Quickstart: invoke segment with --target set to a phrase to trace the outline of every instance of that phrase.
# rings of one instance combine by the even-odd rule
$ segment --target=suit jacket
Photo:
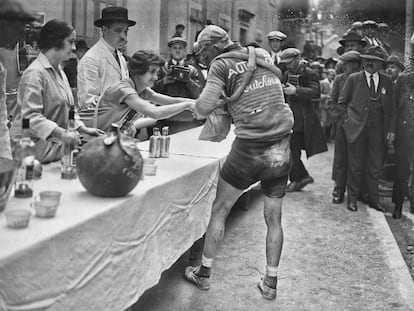
[[[88,50],[78,63],[77,69],[78,73],[77,80],[79,105],[81,109],[94,107],[100,96],[105,90],[109,86],[113,85],[121,80],[129,77],[126,60],[121,53],[118,53],[120,64],[120,66],[112,53],[109,49],[106,43],[102,37],[92,48]]]
[[[414,74],[401,74],[396,83],[394,91],[395,93],[395,109],[391,124],[392,128],[389,130],[396,133],[395,142],[396,147],[400,150],[408,150],[414,147],[413,138],[414,140]]]
[[[370,96],[370,92],[366,78],[365,72],[363,71],[349,75],[341,92],[338,104],[347,108],[347,118],[344,124],[344,129],[349,143],[353,143],[361,133],[367,121],[369,112],[368,105]],[[390,129],[391,119],[394,107],[393,92],[393,84],[391,79],[387,76],[385,74],[379,73],[379,82],[377,90],[383,111],[383,125],[382,129],[385,139],[387,133]]]
[[[295,122],[293,128],[293,132],[303,132],[304,138],[305,150],[308,157],[327,151],[326,138],[321,127],[320,122],[314,110],[313,104],[312,100],[320,98],[320,92],[319,75],[311,69],[307,67],[305,63],[302,63],[296,76],[286,71],[281,81],[284,83],[288,82],[292,84],[296,84],[296,94],[294,95],[285,96],[286,101],[293,112]]]

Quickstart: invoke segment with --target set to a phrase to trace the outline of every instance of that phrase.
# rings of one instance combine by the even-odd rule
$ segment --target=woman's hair
[[[128,69],[131,75],[142,75],[148,72],[150,65],[152,65],[163,66],[164,62],[159,56],[151,51],[147,51],[141,50],[136,52],[135,52],[129,60],[128,63]]]
[[[59,50],[64,48],[64,39],[70,36],[74,30],[73,27],[66,22],[59,20],[55,19],[46,23],[42,28],[40,32],[38,42],[39,48],[43,51],[47,51],[54,48]]]

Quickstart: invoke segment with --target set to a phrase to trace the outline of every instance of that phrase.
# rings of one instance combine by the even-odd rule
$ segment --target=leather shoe
[[[357,202],[355,201],[348,201],[347,205],[347,209],[351,211],[356,212],[358,210],[357,206]]]
[[[295,192],[300,190],[301,189],[300,184],[300,182],[296,182],[294,181],[290,183],[289,184],[286,189],[286,192]]]
[[[309,175],[305,177],[300,181],[300,189],[303,189],[306,185],[314,183],[314,179],[310,176]]]
[[[332,202],[335,204],[339,204],[343,203],[344,200],[344,196],[343,192],[341,195],[341,193],[337,193],[337,194],[333,196]]]
[[[394,209],[392,217],[395,219],[400,219],[402,215],[402,204],[396,204]]]

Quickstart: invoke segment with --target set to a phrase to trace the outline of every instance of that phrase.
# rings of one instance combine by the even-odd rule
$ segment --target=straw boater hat
[[[396,55],[391,55],[387,58],[386,63],[386,65],[390,64],[394,64],[398,66],[402,72],[403,70],[404,72],[405,67],[404,66],[401,62],[398,56]]]
[[[363,22],[362,25],[363,28],[369,27],[378,28],[378,24],[375,21],[371,20],[367,20]]]
[[[133,26],[137,23],[136,22],[128,19],[128,11],[126,8],[120,7],[107,7],[102,10],[102,17],[94,22],[95,27],[101,27],[109,22],[116,22],[127,23],[129,27]]]
[[[357,29],[358,29],[362,28],[362,24],[363,26],[362,22],[358,21],[357,21],[353,23],[351,27],[352,30]]]
[[[384,51],[381,47],[377,46],[371,46],[366,52],[365,54],[361,55],[362,60],[363,59],[367,59],[376,60],[380,61],[384,63],[386,62],[386,56]]]

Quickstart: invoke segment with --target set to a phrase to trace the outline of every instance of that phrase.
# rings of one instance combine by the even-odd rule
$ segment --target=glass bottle
[[[169,132],[169,128],[170,127],[166,126],[162,128],[161,133],[162,131],[161,142],[161,151],[160,156],[164,158],[168,158],[169,156],[170,139]]]
[[[22,162],[18,170],[16,179],[15,184],[15,198],[29,198],[33,196],[34,167],[35,163],[35,142],[31,139],[29,131],[30,131],[30,120],[25,118],[22,121],[22,138],[19,140],[17,149],[18,149],[17,159]]]
[[[152,158],[159,158],[161,155],[161,137],[159,128],[154,127],[153,130],[153,134],[150,138],[149,143],[149,157]]]
[[[79,152],[79,135],[75,128],[75,123],[74,119],[75,111],[72,105],[69,111],[68,123],[65,135],[65,137],[62,142],[63,155],[61,162],[61,179],[76,179],[76,158]]]

